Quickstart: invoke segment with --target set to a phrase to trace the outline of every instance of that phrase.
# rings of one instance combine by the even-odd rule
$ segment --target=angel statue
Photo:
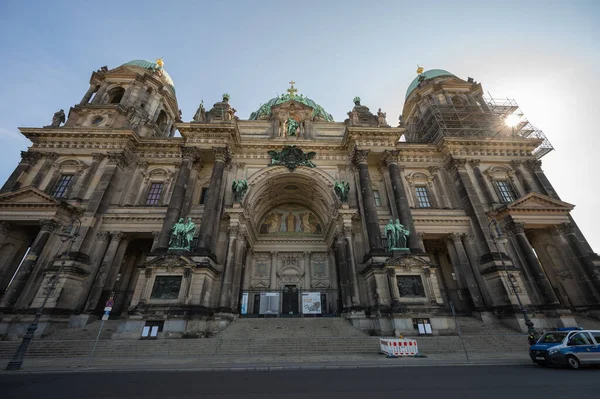
[[[65,122],[66,120],[65,114],[63,109],[61,109],[61,110],[54,113],[52,120],[51,125],[45,126],[43,127],[57,128],[61,125],[60,124]]]
[[[233,180],[232,186],[232,190],[234,194],[234,201],[239,203],[240,202],[241,202],[248,188],[248,185],[247,180],[243,179],[238,179],[240,180]]]
[[[348,182],[343,181],[337,182],[339,181],[335,181],[334,188],[334,190],[336,194],[342,203],[346,203],[348,202],[348,198],[350,187]]]

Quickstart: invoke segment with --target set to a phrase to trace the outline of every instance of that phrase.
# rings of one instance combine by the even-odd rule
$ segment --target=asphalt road
[[[145,399],[166,398],[225,399],[284,398],[288,399],[309,398],[347,399],[352,398],[444,398],[508,399],[595,398],[600,397],[600,369],[584,369],[576,371],[564,369],[544,369],[532,366],[473,366],[384,368],[278,371],[177,372],[140,372],[29,374],[0,374],[0,397],[10,399],[92,398],[97,399],[112,398]]]

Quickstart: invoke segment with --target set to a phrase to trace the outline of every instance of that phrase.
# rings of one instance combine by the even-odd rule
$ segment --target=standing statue
[[[339,181],[335,181],[334,187],[334,191],[342,203],[347,203],[348,201],[350,187],[348,182],[343,181],[337,182]]]
[[[388,224],[385,227],[385,234],[387,238],[388,250],[391,253],[393,249],[397,247],[397,240],[398,242],[397,232],[396,228],[392,219],[390,219]]]
[[[193,222],[191,217],[188,217],[188,222],[185,224],[184,229],[184,235],[185,233],[184,242],[184,248],[189,251],[195,235],[196,229],[196,224]]]
[[[289,119],[288,117],[286,124],[287,124],[287,128],[286,132],[288,136],[296,136],[296,132],[299,126],[299,123],[294,119],[290,117]]]
[[[241,202],[248,188],[248,185],[247,180],[243,179],[238,179],[240,180],[233,180],[232,186],[232,190],[234,195],[234,201],[239,203],[240,202]]]
[[[380,107],[377,113],[378,127],[386,127],[388,126],[386,120],[386,113],[384,113],[380,110],[382,109]]]
[[[402,224],[400,222],[397,218],[394,226],[396,230],[397,237],[396,246],[395,248],[406,249],[407,247],[407,238],[410,234],[409,230],[406,230]]]
[[[188,217],[188,222],[186,223],[184,222],[184,218],[180,218],[178,222],[172,227],[171,231],[171,235],[169,243],[169,249],[185,250],[190,251],[192,242],[194,237],[196,228],[196,224],[192,221],[191,217]]]
[[[61,125],[60,124],[65,122],[66,120],[65,114],[63,109],[60,109],[60,111],[54,113],[52,120],[51,125],[45,126],[43,127],[57,128]]]
[[[203,104],[203,100],[201,100],[201,103],[195,114],[192,121],[204,123],[206,120],[206,112]]]

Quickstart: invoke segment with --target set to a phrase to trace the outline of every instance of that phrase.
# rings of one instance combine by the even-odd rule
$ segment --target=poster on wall
[[[246,313],[247,315],[248,299],[248,293],[246,292],[242,294],[241,305],[241,314],[245,315]]]
[[[279,292],[262,292],[260,295],[260,314],[279,314]]]
[[[307,293],[302,293],[302,310],[303,314],[321,314],[322,310],[321,309],[321,294],[318,292],[309,292]]]

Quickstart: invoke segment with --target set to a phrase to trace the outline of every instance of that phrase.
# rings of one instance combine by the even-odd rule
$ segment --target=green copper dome
[[[167,84],[175,91],[174,83],[169,74],[159,65],[155,62],[145,60],[137,60],[133,60],[126,63],[121,66],[135,66],[140,67],[153,72],[160,70],[162,71],[162,77],[165,83]]]
[[[455,75],[445,70],[439,69],[431,69],[433,70],[428,70],[424,72],[413,80],[409,86],[406,93],[405,99],[415,90],[420,82],[419,79],[420,76],[423,76],[425,80],[434,78],[447,76],[450,77],[456,77]]]
[[[330,122],[334,122],[332,115],[326,112],[323,107],[316,103],[311,99],[302,95],[296,95],[292,96],[290,93],[273,98],[263,105],[255,112],[250,115],[249,120],[257,120],[263,117],[271,115],[271,107],[293,100],[308,106],[313,109],[312,117]]]

